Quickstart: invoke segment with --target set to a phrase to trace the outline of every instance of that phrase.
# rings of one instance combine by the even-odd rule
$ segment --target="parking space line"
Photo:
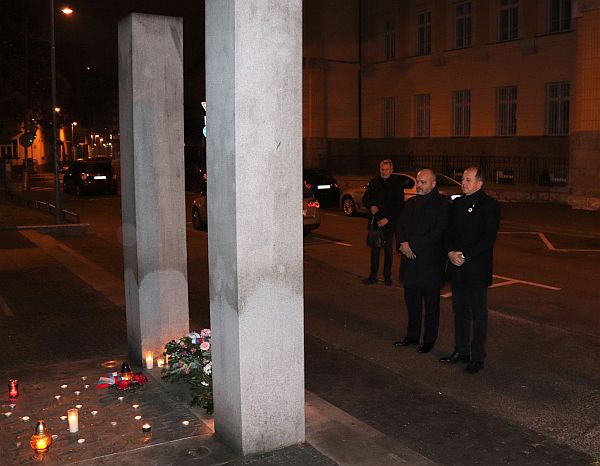
[[[340,242],[317,237],[314,236],[310,239],[313,241],[325,243],[330,243],[342,246],[348,247],[352,247],[353,245],[348,243]],[[312,243],[308,243],[309,246]]]
[[[555,291],[557,291],[561,290],[561,288],[534,282],[527,281],[519,279],[508,277],[498,275],[494,274],[493,276],[496,278],[509,281],[512,281],[516,283],[525,284],[531,286],[538,287]]]
[[[7,317],[14,317],[14,314],[12,310],[8,305],[2,296],[0,294],[0,308]]]
[[[504,281],[492,284],[488,288],[495,288],[512,285],[518,284],[522,284],[530,286],[537,287],[554,291],[560,291],[561,288],[534,282],[532,282],[515,278],[507,277],[493,274],[493,277]],[[452,291],[441,294],[440,297],[445,298],[450,298],[452,295]]]
[[[548,249],[552,251],[561,252],[600,252],[600,248],[591,249],[593,248],[584,249],[586,248],[556,248],[543,232],[534,232],[530,231],[516,232],[503,232],[498,233],[507,235],[514,234],[525,234],[534,235],[538,236]],[[568,234],[565,235],[569,236]]]

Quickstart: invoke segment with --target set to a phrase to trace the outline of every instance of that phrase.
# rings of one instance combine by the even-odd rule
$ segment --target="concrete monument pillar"
[[[301,90],[302,86],[302,0],[206,0],[206,55],[208,222],[211,320],[214,364],[215,433],[243,454],[268,451],[304,441],[303,267]]]
[[[189,332],[185,203],[184,192],[183,84],[183,31],[181,18],[146,15],[133,13],[119,22],[119,97],[121,152],[121,187],[125,288],[129,355],[131,363],[140,364],[146,351],[161,352],[166,342]]]
[[[577,45],[576,60],[576,72],[574,112],[574,122],[571,133],[570,166],[570,183],[569,204],[575,208],[593,210],[600,210],[600,0],[584,0],[574,3],[574,16],[576,20]]]

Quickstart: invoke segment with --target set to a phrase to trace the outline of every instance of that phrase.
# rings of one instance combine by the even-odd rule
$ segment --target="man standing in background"
[[[399,219],[404,203],[404,193],[401,179],[393,175],[393,164],[391,160],[385,159],[380,162],[380,174],[370,181],[363,198],[363,202],[370,214],[369,222],[373,221],[382,229],[384,241],[382,247],[371,247],[370,273],[368,277],[362,281],[366,284],[373,284],[377,282],[377,278],[380,256],[380,249],[384,249],[384,265],[383,269],[384,285],[392,286],[391,272],[393,259],[393,241],[396,223]]]

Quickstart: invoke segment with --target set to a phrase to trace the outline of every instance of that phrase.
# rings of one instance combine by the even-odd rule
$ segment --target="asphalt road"
[[[552,461],[539,462],[539,449],[565,464],[587,464],[560,449],[560,444],[600,459],[600,288],[600,218],[597,213],[578,212],[556,205],[502,205],[503,221],[495,252],[495,282],[489,294],[490,326],[487,367],[475,377],[464,374],[461,367],[441,365],[436,359],[452,350],[453,331],[450,299],[443,299],[440,336],[433,352],[423,356],[408,348],[394,348],[391,342],[403,336],[406,323],[401,286],[361,285],[367,271],[369,250],[364,245],[366,219],[345,217],[334,208],[322,210],[322,227],[305,239],[305,325],[307,336],[307,387],[316,394],[390,436],[398,436],[423,455],[447,464],[463,464],[460,451],[447,441],[462,422],[474,449],[506,449],[516,437],[529,444],[520,449],[523,457],[537,458],[529,462],[515,460],[505,464],[556,464]],[[88,258],[115,277],[122,278],[122,257],[120,237],[120,199],[116,196],[90,196],[81,198],[65,195],[64,207],[81,215],[81,221],[91,223],[94,234],[85,237],[60,239],[67,247]],[[189,204],[194,195],[186,194],[189,293],[191,326],[195,329],[209,325],[207,251],[207,233],[194,231],[189,222]],[[95,313],[85,316],[77,315],[76,325],[83,326],[89,321],[107,341],[123,340],[123,315],[104,320]],[[333,389],[326,376],[344,375],[323,362],[345,361],[361,373],[354,388],[351,383],[342,391]],[[65,278],[51,277],[49,285],[68,295],[68,270]],[[390,391],[410,389],[415,399],[390,398]],[[39,185],[30,194],[38,198],[51,198],[51,192]],[[107,303],[86,296],[100,314]],[[442,431],[441,440],[427,441],[432,429]],[[441,407],[451,406],[458,419],[451,419]],[[71,302],[65,311],[64,319],[78,307]],[[378,385],[370,391],[365,388],[369,381]],[[484,453],[479,464],[491,464]],[[31,301],[42,299],[43,291]],[[105,336],[113,330],[113,340]],[[523,435],[523,428],[532,435]]]

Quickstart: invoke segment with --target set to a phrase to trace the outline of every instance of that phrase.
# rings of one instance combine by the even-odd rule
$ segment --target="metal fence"
[[[409,154],[406,156],[394,158],[394,166],[396,171],[412,171],[427,167],[458,180],[462,179],[462,174],[465,168],[473,166],[480,167],[488,182],[500,184],[530,184],[542,186],[566,186],[568,182],[569,163],[568,159],[553,157],[541,157],[534,155],[526,157],[472,156],[422,155]]]

